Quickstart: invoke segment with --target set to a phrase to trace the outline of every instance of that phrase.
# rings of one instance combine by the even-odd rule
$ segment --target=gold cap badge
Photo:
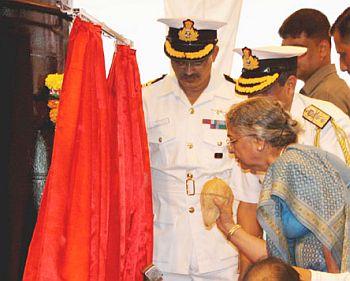
[[[188,42],[197,41],[199,36],[198,32],[197,30],[193,28],[194,23],[192,20],[188,19],[183,22],[183,26],[184,26],[178,33],[179,39],[182,41]]]
[[[259,62],[257,58],[258,57],[253,56],[252,53],[251,49],[250,49],[246,47],[242,49],[242,53],[243,53],[242,57],[243,61],[243,68],[250,70],[253,70],[258,68],[259,66]]]

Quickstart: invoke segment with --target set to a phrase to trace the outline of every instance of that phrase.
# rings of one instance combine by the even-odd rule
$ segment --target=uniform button
[[[195,210],[194,207],[190,207],[189,210],[190,213],[194,213]]]
[[[189,112],[190,114],[194,114],[194,108],[191,107],[189,110]]]
[[[217,144],[218,146],[222,146],[223,142],[222,144],[222,141],[218,141]]]
[[[194,148],[193,147],[193,144],[191,143],[187,143],[187,147],[190,149]]]
[[[161,144],[162,141],[162,137],[158,137],[160,138],[158,139]]]

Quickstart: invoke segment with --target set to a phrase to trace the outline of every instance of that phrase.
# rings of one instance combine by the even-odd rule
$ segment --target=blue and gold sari
[[[257,211],[257,217],[260,224],[266,233],[267,248],[269,255],[278,257],[290,264],[310,269],[323,271],[327,270],[322,246],[328,248],[341,271],[350,271],[349,224],[349,208],[346,198],[349,191],[339,173],[325,156],[324,152],[314,147],[295,144],[288,146],[284,153],[269,167],[265,177]],[[345,172],[349,168],[344,164]]]

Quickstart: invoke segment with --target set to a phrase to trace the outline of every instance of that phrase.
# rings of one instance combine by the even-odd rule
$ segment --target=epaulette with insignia
[[[146,87],[151,85],[163,79],[167,74],[163,74],[161,77],[157,78],[146,83],[142,84],[142,87]]]
[[[226,74],[224,74],[224,78],[228,81],[232,83],[235,83],[234,79],[228,75]]]
[[[314,105],[310,105],[304,109],[303,116],[303,118],[307,120],[317,126],[318,128],[323,129],[327,123],[331,120],[331,116],[320,109]]]

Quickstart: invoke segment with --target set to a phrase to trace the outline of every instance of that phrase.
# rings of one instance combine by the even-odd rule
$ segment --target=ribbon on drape
[[[141,86],[135,51],[128,46],[119,45],[114,55],[112,65],[108,77],[108,84],[110,92],[109,104],[113,122],[113,130],[112,147],[116,148],[113,152],[112,174],[118,175],[112,179],[112,186],[115,186],[113,198],[117,198],[117,208],[111,216],[115,221],[110,227],[119,226],[118,240],[110,241],[114,245],[108,249],[118,248],[118,254],[115,260],[108,258],[108,263],[119,264],[114,275],[120,278],[114,280],[143,280],[141,272],[146,266],[152,262],[153,238],[153,223],[152,200],[149,155],[142,103]],[[112,256],[110,252],[108,256]]]

